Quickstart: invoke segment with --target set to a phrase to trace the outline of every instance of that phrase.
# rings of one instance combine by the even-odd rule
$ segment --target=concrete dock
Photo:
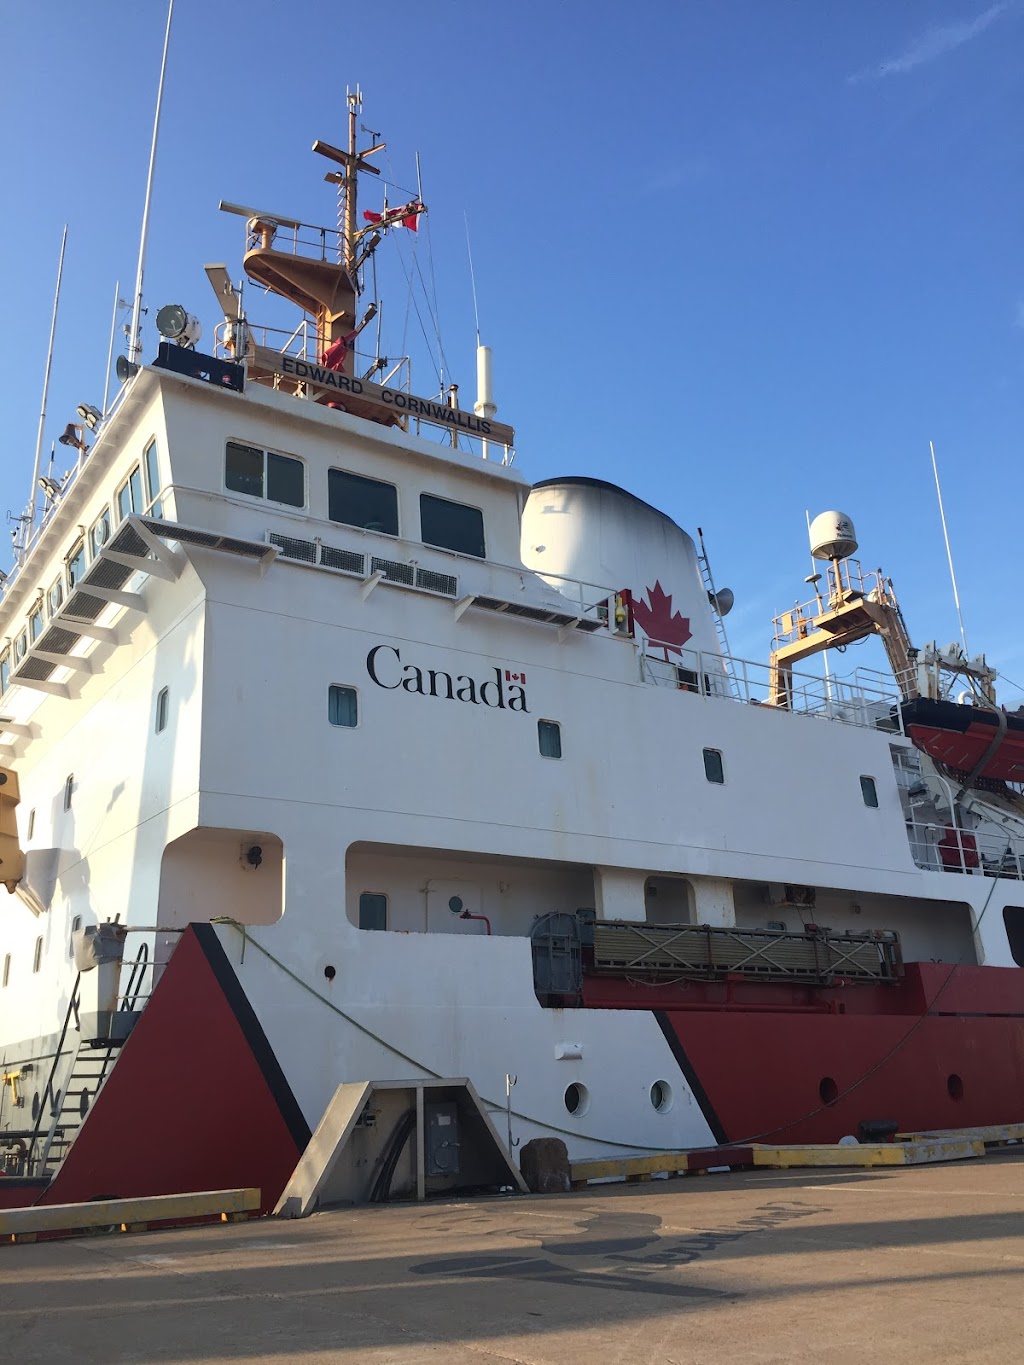
[[[565,1196],[488,1198],[450,1203],[329,1211],[305,1220],[255,1222],[0,1247],[0,1359],[11,1362],[209,1365],[316,1365],[349,1361],[367,1365],[622,1365],[712,1362],[716,1365],[864,1365],[864,1361],[1009,1362],[1024,1359],[1024,1148],[1009,1148],[982,1161],[943,1166],[820,1171],[755,1171],[586,1188]]]

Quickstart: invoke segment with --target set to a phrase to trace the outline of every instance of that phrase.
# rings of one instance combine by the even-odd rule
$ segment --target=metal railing
[[[906,820],[907,834],[914,863],[922,869],[980,876],[1004,877],[1024,881],[1024,840],[1011,836],[962,829],[952,824]]]
[[[690,693],[778,709],[771,705],[771,670],[768,664],[647,640],[641,644],[641,668],[644,681]],[[849,678],[822,677],[794,672],[787,711],[869,728],[902,733],[902,719],[899,706],[900,696],[894,681],[883,674],[860,669]]]

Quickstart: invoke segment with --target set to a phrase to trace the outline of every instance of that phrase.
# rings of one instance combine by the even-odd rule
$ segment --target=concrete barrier
[[[114,1199],[67,1205],[38,1205],[0,1211],[0,1242],[34,1241],[39,1233],[60,1233],[118,1226],[123,1231],[142,1231],[152,1223],[183,1222],[198,1218],[219,1216],[223,1221],[232,1221],[250,1216],[260,1208],[261,1193],[259,1189],[249,1188],[124,1199]]]

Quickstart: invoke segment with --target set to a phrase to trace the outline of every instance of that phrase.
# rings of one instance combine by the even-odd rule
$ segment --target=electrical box
[[[444,1102],[424,1105],[425,1137],[425,1173],[429,1176],[455,1175],[459,1173],[458,1106],[453,1102]]]

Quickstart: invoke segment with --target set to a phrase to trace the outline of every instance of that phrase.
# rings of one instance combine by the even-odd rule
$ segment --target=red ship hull
[[[588,977],[583,988],[587,1007],[651,1009],[655,1013],[683,1073],[720,1144],[834,1142],[869,1120],[895,1120],[901,1132],[1018,1123],[1024,1110],[1024,977],[1018,969],[910,963],[901,982],[893,985],[810,988],[735,983],[637,986],[619,979]]]

